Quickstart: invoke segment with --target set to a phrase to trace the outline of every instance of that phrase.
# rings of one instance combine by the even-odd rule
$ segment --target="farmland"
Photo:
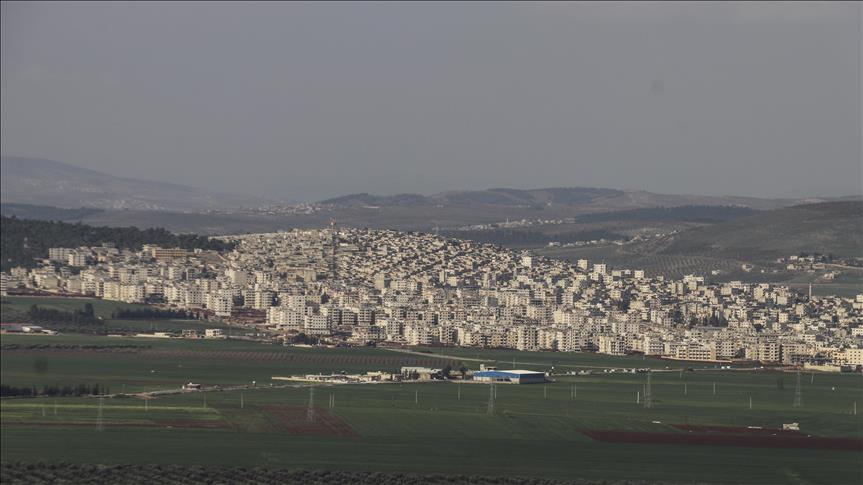
[[[27,312],[32,305],[36,305],[42,308],[64,311],[72,311],[79,310],[87,303],[93,305],[95,315],[104,320],[106,330],[110,333],[117,333],[152,332],[156,331],[179,332],[185,329],[196,329],[202,331],[208,328],[220,328],[228,331],[232,327],[216,322],[189,320],[133,320],[112,318],[113,312],[123,309],[148,309],[153,307],[140,304],[132,304],[95,298],[83,298],[8,296],[3,296],[2,301],[2,319],[3,323],[28,321]]]
[[[242,341],[190,341],[76,336],[32,337],[3,335],[2,383],[35,386],[84,381],[110,387],[113,393],[176,388],[190,380],[216,386],[246,385],[242,390],[172,394],[145,401],[134,397],[101,399],[101,431],[99,431],[100,399],[91,397],[8,399],[2,400],[2,461],[35,460],[57,462],[118,464],[207,465],[324,470],[475,474],[490,476],[524,475],[560,479],[596,479],[773,483],[852,483],[861,471],[857,445],[863,424],[853,407],[863,405],[863,382],[858,375],[802,375],[803,407],[793,407],[796,374],[759,371],[701,369],[710,366],[584,354],[446,349],[443,356],[424,353],[435,349],[417,349],[417,355],[372,348],[348,349],[287,348]],[[540,370],[590,368],[596,372],[588,376],[558,376],[549,385],[497,386],[493,409],[490,413],[488,385],[448,382],[326,386],[314,387],[315,416],[308,422],[308,403],[312,392],[307,384],[271,385],[270,376],[335,371],[394,370],[403,365],[464,365],[476,369],[480,361],[501,365],[515,360],[516,365]],[[801,448],[763,446],[764,435],[787,422],[800,422]],[[604,373],[597,367],[649,367],[657,369],[652,376],[653,408],[646,409],[642,402],[646,374]],[[850,440],[852,449],[826,449],[808,440]],[[616,431],[633,434],[649,443],[604,439]],[[759,426],[765,430],[753,437],[721,431]],[[83,346],[134,345],[131,351],[97,351]]]

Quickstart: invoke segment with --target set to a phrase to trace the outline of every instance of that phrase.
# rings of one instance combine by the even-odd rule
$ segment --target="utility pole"
[[[544,385],[543,390],[544,388],[544,399],[547,399],[547,385]]]
[[[244,407],[244,396],[241,392],[240,401],[240,408],[243,409]]]
[[[714,380],[713,385],[713,394],[715,397],[716,393],[716,384]]]
[[[100,395],[99,399],[97,415],[97,431],[100,432],[104,430],[103,419],[103,399]]]
[[[688,392],[687,383],[684,383],[684,396],[687,396],[688,394]]]
[[[490,390],[489,399],[487,407],[487,414],[489,415],[493,415],[494,413],[495,389],[495,386],[493,382],[490,385]]]
[[[793,407],[803,407],[802,398],[801,375],[799,369],[797,372],[796,378],[795,397],[794,395]]]
[[[648,409],[652,408],[652,388],[651,390],[652,384],[651,382],[652,378],[652,372],[648,370],[647,377],[647,381],[645,389],[644,403],[644,407]]]
[[[460,402],[461,398],[461,384],[457,384],[458,394],[458,399]]]
[[[310,392],[307,410],[307,422],[314,422],[315,418],[314,403],[314,387],[309,387]]]
[[[148,412],[148,403],[149,399],[145,399],[144,402],[145,413]]]
[[[752,410],[752,398],[750,394],[749,399],[749,409]]]
[[[418,390],[415,390],[415,404],[418,404]]]

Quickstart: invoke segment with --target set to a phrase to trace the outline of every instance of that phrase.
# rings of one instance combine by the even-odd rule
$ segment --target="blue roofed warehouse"
[[[474,381],[487,382],[521,384],[540,383],[545,382],[545,373],[541,372],[525,370],[483,370],[472,373]]]

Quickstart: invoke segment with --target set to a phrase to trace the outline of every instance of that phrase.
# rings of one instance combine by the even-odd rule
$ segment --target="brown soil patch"
[[[358,437],[359,435],[346,421],[327,410],[315,408],[313,419],[309,422],[307,407],[301,406],[281,406],[269,405],[263,407],[267,414],[272,417],[279,427],[291,434],[304,435],[314,435],[344,437]]]

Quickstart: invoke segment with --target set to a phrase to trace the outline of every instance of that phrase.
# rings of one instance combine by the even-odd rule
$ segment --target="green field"
[[[233,327],[216,322],[192,320],[128,320],[111,318],[113,312],[120,309],[150,308],[146,305],[126,303],[95,298],[34,297],[18,296],[3,296],[2,301],[2,319],[3,323],[12,322],[23,322],[27,321],[26,313],[33,304],[44,308],[65,311],[81,310],[86,303],[93,304],[95,315],[104,319],[109,332],[179,332],[185,329],[196,329],[202,331],[208,328],[219,328],[227,330]]]
[[[767,372],[709,370],[656,372],[651,376],[654,407],[646,410],[641,403],[646,374],[598,373],[588,376],[560,376],[547,385],[498,385],[492,414],[488,412],[489,386],[482,384],[430,383],[315,386],[316,414],[310,431],[302,431],[311,390],[305,384],[270,388],[270,376],[333,371],[395,370],[402,365],[458,365],[458,361],[371,348],[351,349],[288,348],[241,341],[194,341],[76,336],[37,337],[3,335],[2,384],[19,386],[87,382],[110,386],[113,393],[175,388],[188,380],[222,386],[259,382],[255,389],[177,394],[152,399],[114,398],[102,401],[102,431],[98,430],[99,399],[95,398],[4,399],[0,405],[2,421],[2,460],[96,463],[208,464],[332,470],[532,476],[569,479],[633,479],[688,482],[745,483],[854,483],[863,471],[858,451],[762,448],[733,446],[606,443],[583,435],[583,430],[622,430],[684,433],[670,424],[779,427],[782,423],[799,422],[803,433],[826,437],[859,437],[863,428],[861,415],[853,415],[854,405],[863,406],[863,382],[859,375],[802,375],[803,407],[792,407],[796,375]],[[662,371],[667,362],[584,354],[536,353],[447,349],[444,354],[460,357],[469,368],[478,368],[475,358],[506,368],[504,362],[541,369],[547,366],[645,367],[644,362]],[[58,350],[61,345],[120,345],[149,346],[135,351]],[[328,434],[333,428],[348,432],[338,435]],[[698,366],[671,364],[673,369]]]

